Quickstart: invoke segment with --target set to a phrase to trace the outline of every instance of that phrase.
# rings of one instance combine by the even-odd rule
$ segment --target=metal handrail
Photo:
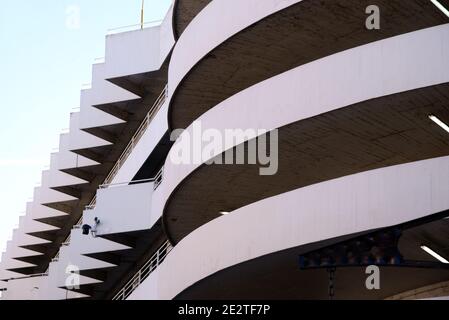
[[[143,135],[151,122],[166,100],[168,96],[168,89],[167,85],[166,85],[150,109],[134,135],[129,143],[123,152],[120,156],[116,163],[107,176],[104,181],[100,186],[112,185],[112,181],[115,177],[123,164],[127,159],[136,145],[140,140]],[[95,195],[89,204],[84,208],[87,210],[91,210],[95,208],[97,199],[97,196]],[[70,245],[70,233],[64,241],[63,241],[62,245]],[[82,214],[76,225],[76,229],[81,227],[83,217]],[[58,261],[60,251],[58,251],[54,258],[50,261],[54,262]]]
[[[99,189],[106,189],[110,187],[115,187],[119,186],[128,185],[131,183],[139,183],[152,182],[156,179],[152,178],[147,179],[135,180],[132,181],[116,183],[107,184],[103,184],[99,186]]]
[[[71,234],[70,232],[67,238],[66,238],[62,244],[63,246],[67,246],[70,245],[71,235]]]
[[[162,167],[155,177],[154,180],[154,190],[156,190],[162,182],[163,178],[163,173],[164,167]]]
[[[91,210],[95,208],[96,204],[97,197],[95,194],[94,196],[89,204],[90,205],[88,205],[84,208],[87,210]]]
[[[66,238],[61,244],[61,246],[70,246],[71,234],[70,232],[69,234]],[[77,229],[81,228],[81,225],[83,220],[83,216],[81,215],[80,219],[78,221],[73,227],[72,229]],[[60,261],[59,260],[60,251],[59,249],[55,256],[51,261],[54,262]],[[46,272],[48,273],[48,268]]]
[[[107,176],[104,181],[101,185],[110,185],[117,174],[119,170],[127,159],[145,132],[151,122],[166,100],[168,96],[167,84],[166,85],[152,106],[147,114],[129,143]],[[95,208],[96,202],[96,195],[92,200],[86,208],[87,210]]]
[[[140,30],[145,28],[157,26],[159,24],[164,20],[160,19],[159,20],[147,21],[147,22],[131,25],[125,26],[109,29],[107,31],[107,35],[110,35],[122,32],[135,31]]]
[[[105,57],[99,57],[94,59],[94,64],[106,63],[105,62]]]
[[[79,229],[79,228],[82,224],[83,220],[83,216],[81,215],[79,219],[75,225],[74,224],[74,229]]]
[[[173,248],[169,241],[166,241],[157,251],[131,279],[111,300],[124,300],[131,295],[144,280],[162,263],[168,254]]]
[[[54,262],[55,262],[59,261],[60,251],[59,249],[57,253],[51,261]]]
[[[48,271],[44,272],[46,273],[39,273],[25,276],[17,277],[10,278],[3,280],[5,282],[17,280],[26,279],[30,278],[39,277],[48,276]]]

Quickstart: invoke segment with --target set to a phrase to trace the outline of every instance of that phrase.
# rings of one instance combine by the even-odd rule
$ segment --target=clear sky
[[[18,223],[19,216],[24,214],[26,203],[33,197],[33,188],[40,183],[42,169],[49,164],[51,150],[58,147],[58,139],[62,129],[68,128],[70,111],[79,105],[81,84],[91,83],[91,66],[95,58],[104,57],[105,36],[108,29],[140,23],[140,14],[141,0],[2,0],[0,8],[0,112],[0,204],[0,252],[5,250],[7,241],[12,235],[12,230]],[[165,16],[172,0],[145,0],[145,21],[159,20]]]

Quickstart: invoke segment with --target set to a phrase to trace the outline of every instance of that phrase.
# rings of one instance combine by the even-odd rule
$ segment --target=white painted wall
[[[111,143],[99,138],[81,130],[80,129],[80,112],[74,112],[70,114],[70,121],[69,144],[69,150],[75,150],[93,147],[100,146],[111,145]]]
[[[82,156],[69,151],[70,147],[70,133],[60,134],[59,146],[58,159],[58,169],[62,170],[65,169],[75,168],[87,166],[97,165],[98,163]]]
[[[24,275],[14,272],[12,272],[5,269],[9,268],[7,264],[3,262],[3,256],[2,258],[2,262],[0,262],[0,280],[5,280],[9,279],[23,276]]]
[[[2,268],[5,270],[12,269],[29,267],[33,267],[34,265],[29,263],[13,259],[12,256],[14,256],[14,251],[18,248],[14,246],[8,241],[7,244],[7,249],[2,255]]]
[[[87,235],[83,235],[81,229],[74,229],[71,233],[70,247],[73,248],[72,250],[81,254],[98,253],[103,252],[107,252],[119,250],[129,249],[129,247],[104,239],[100,237],[93,237],[91,234]],[[84,217],[85,223],[92,221],[94,217],[91,219],[87,218],[91,215],[88,212]]]
[[[58,288],[58,279],[59,281],[58,275],[60,267],[59,261],[51,262],[49,266],[49,274],[45,280],[42,284],[38,292],[37,297],[38,300],[57,300],[72,299],[76,298],[87,297],[85,295]]]
[[[57,228],[32,220],[35,219],[65,215],[65,213],[44,206],[41,204],[73,200],[75,198],[50,189],[54,187],[72,185],[87,182],[64,173],[58,170],[96,165],[96,162],[71,152],[73,150],[111,144],[81,130],[83,129],[123,123],[123,121],[93,107],[95,105],[133,100],[139,97],[109,82],[104,79],[158,70],[170,51],[174,43],[170,10],[160,27],[107,36],[106,63],[94,64],[92,74],[92,89],[81,90],[80,112],[72,112],[70,118],[70,131],[60,135],[59,151],[51,154],[50,169],[42,172],[42,185],[35,188],[34,201],[27,204],[26,216],[21,217],[19,227],[13,234],[13,238],[9,243],[0,268],[1,275],[5,277],[21,276],[5,270],[4,268],[30,266],[30,264],[11,259],[15,257],[37,255],[38,253],[18,247],[22,245],[44,243],[48,241],[27,235],[26,232],[53,230]],[[127,247],[104,239],[81,236],[81,230],[72,230],[70,245],[61,247],[59,260],[50,264],[51,275],[47,278],[43,287],[39,291],[38,298],[61,299],[68,297],[80,296],[57,288],[65,276],[64,266],[71,263],[76,264],[83,268],[94,268],[111,265],[81,255],[87,253],[126,249]],[[132,211],[130,223],[122,224],[123,216],[114,215],[114,220],[106,219],[105,225],[109,231],[122,230],[134,230],[152,227],[153,221],[150,214],[152,185],[143,186],[129,187],[132,192],[137,192],[134,198],[129,196],[130,200],[137,200],[119,208]],[[131,180],[167,129],[166,118],[166,104],[153,121],[139,145],[115,178]],[[26,294],[26,287],[32,285],[33,280],[27,280],[14,285],[15,291],[8,296],[14,299],[22,298],[29,299],[34,298]],[[104,210],[110,210],[107,205]],[[82,281],[92,281],[86,278]],[[21,291],[21,296],[16,294]]]
[[[38,292],[44,281],[46,281],[46,277],[33,277],[30,278],[14,280],[7,282],[7,291],[2,293],[2,299],[7,300],[36,300],[38,296]],[[3,287],[1,283],[0,287]]]
[[[21,239],[24,234],[40,231],[44,231],[57,230],[58,228],[47,224],[36,221],[32,218],[31,214],[28,214],[29,211],[27,209],[27,214],[23,216],[19,217],[19,229],[18,236],[20,233],[20,237]]]
[[[104,94],[100,89],[96,89],[95,90],[93,86],[92,89],[81,90],[80,107],[80,118],[79,123],[80,129],[92,128],[112,125],[124,123],[124,121],[113,116],[101,110],[93,107],[93,101],[102,101],[97,97]],[[104,101],[104,103],[109,103],[109,100],[114,100],[114,94],[112,94],[110,99]],[[115,91],[113,90],[106,90],[106,94],[109,91]],[[108,83],[109,86],[114,86],[110,83]],[[118,99],[114,102],[122,101]]]
[[[20,247],[23,245],[30,245],[38,243],[45,243],[45,240],[39,241],[38,242],[38,238],[33,237],[26,234],[27,226],[26,216],[21,216],[19,219],[19,224],[18,228],[14,229],[11,240],[8,241],[6,250],[2,258],[6,259],[5,261],[9,260],[10,261],[5,263],[8,267],[21,265],[21,261],[15,260],[13,259],[17,258],[24,257],[39,256],[43,254],[27,249]],[[23,266],[32,266],[32,264],[27,263]],[[16,263],[19,262],[19,264]]]
[[[39,198],[39,203],[42,204],[52,203],[59,202],[67,201],[76,200],[77,198],[49,188],[50,186],[50,170],[45,170],[43,171],[42,172],[42,185],[41,192]]]
[[[173,28],[173,3],[169,9],[160,27],[160,53],[159,64],[162,65],[171,51],[175,43]]]
[[[20,239],[21,241],[23,235],[22,228],[18,227],[20,228],[14,230],[12,239],[9,243],[8,241],[9,251],[8,256],[13,259],[15,258],[33,256],[39,256],[43,254],[37,252],[22,248],[19,245]]]
[[[55,217],[67,215],[68,214],[61,211],[50,208],[41,204],[41,200],[43,199],[42,194],[44,193],[45,189],[44,187],[36,187],[34,190],[33,203],[32,208],[31,215],[33,219],[37,219],[51,217]]]
[[[73,176],[61,171],[60,170],[59,160],[60,158],[60,152],[51,154],[50,168],[49,179],[49,188],[64,186],[68,186],[80,184],[87,183],[87,181]]]
[[[172,13],[173,7],[172,5],[163,20],[161,25],[132,31],[109,35],[106,38],[105,70],[104,79],[109,79],[159,70],[165,60],[173,47],[175,42],[174,39],[172,25]]]
[[[137,288],[126,300],[157,300],[161,299],[159,292],[159,267],[153,271],[147,279],[142,283]]]
[[[146,298],[171,299],[191,285],[220,270],[271,253],[310,243],[376,228],[385,227],[405,222],[449,209],[449,183],[449,156],[374,170],[340,178],[298,189],[248,205],[210,222],[197,229],[185,238],[172,250],[156,273],[151,274],[139,289],[129,299]],[[156,296],[151,283],[159,284]]]
[[[160,26],[146,28],[142,30],[136,30],[122,33],[114,34],[106,36],[106,56],[105,54],[106,68],[105,75],[107,79],[142,73],[151,71],[158,70],[160,66]]]
[[[7,289],[8,283],[0,280],[0,289]],[[0,291],[0,300],[7,300],[4,292]],[[1,269],[1,264],[0,267]]]
[[[203,130],[211,129],[218,130],[224,136],[225,129],[259,129],[272,130],[301,120],[367,100],[415,89],[449,82],[449,24],[438,26],[378,41],[329,56],[301,66],[266,80],[236,94],[214,107],[199,118]],[[162,210],[169,196],[182,180],[202,164],[197,163],[183,164],[175,164],[170,161],[171,154],[178,152],[176,146],[182,140],[178,139],[165,162],[163,182],[154,194],[154,213]],[[210,156],[209,159],[233,146],[223,146]],[[193,136],[193,123],[183,134]]]
[[[21,237],[18,239],[17,244],[19,246],[30,245],[43,244],[50,243],[50,241],[32,236],[25,234],[21,234]]]
[[[153,188],[153,182],[121,186],[112,186],[106,189],[100,189],[97,193],[97,203],[95,209],[88,212],[83,222],[88,224],[93,225],[93,219],[97,216],[100,220],[100,224],[97,229],[98,235],[101,235],[149,229],[153,226],[151,203]]]
[[[256,22],[270,15],[302,0],[248,0],[244,1],[238,0],[214,0],[209,3],[191,22],[183,32],[175,46],[170,64],[169,73],[169,95],[171,96],[185,75],[205,56],[216,47],[232,36]]]
[[[112,181],[114,183],[130,182],[140,169],[168,129],[167,116],[168,104],[168,100],[167,100],[153,119],[143,135],[130,154]]]
[[[52,270],[51,276],[56,278],[56,287],[64,287],[67,283],[68,276],[70,276],[70,271],[75,269],[80,270],[87,270],[101,268],[114,267],[115,265],[111,264],[95,259],[85,256],[81,255],[75,246],[62,246],[60,250],[58,263],[55,266],[54,270]],[[80,276],[80,285],[84,284],[97,283],[101,282],[101,281],[84,276]]]

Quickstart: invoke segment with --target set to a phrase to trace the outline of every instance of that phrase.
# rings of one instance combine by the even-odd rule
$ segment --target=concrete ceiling
[[[271,254],[239,264],[218,272],[196,283],[178,295],[176,299],[328,299],[328,274],[326,268],[320,269],[299,270],[299,255],[356,237],[360,234],[355,234],[306,245]],[[384,299],[406,291],[449,280],[449,268],[441,264],[441,269],[388,266],[380,267],[380,290],[367,290],[364,283],[367,278],[364,267],[338,267],[335,274],[335,299]],[[399,248],[405,259],[410,260],[417,259],[434,262],[438,262],[420,248],[422,238],[433,237],[427,244],[433,246],[443,244],[447,248],[449,244],[447,236],[449,229],[449,222],[446,218],[414,227],[404,231],[399,242]]]
[[[293,252],[281,254],[246,263],[220,272],[194,285],[179,295],[176,299],[188,300],[195,299],[228,299],[232,300],[259,299],[300,299],[305,300],[328,299],[328,274],[326,269],[299,270],[298,263],[298,253]],[[335,274],[335,294],[334,299],[385,299],[399,293],[447,280],[449,279],[449,270],[395,267],[380,267],[381,281],[381,290],[367,290],[365,286],[366,277],[365,267],[338,268]]]
[[[381,9],[381,30],[366,30],[365,23],[368,16],[365,12],[367,6],[373,3],[368,0],[349,1],[345,0],[324,1],[320,0],[304,0],[272,15],[256,23],[230,38],[217,47],[201,60],[183,79],[171,99],[169,111],[169,129],[186,128],[196,119],[208,110],[227,98],[257,83],[291,69],[323,57],[348,49],[375,41],[449,22],[447,17],[428,0],[413,0],[404,2],[400,0],[380,0],[375,2]],[[183,3],[187,6],[194,1],[179,1],[179,12]],[[179,21],[188,20],[187,16]]]
[[[176,0],[174,5],[173,20],[173,27],[175,39],[178,39],[180,35],[181,35],[188,25],[201,10],[208,4],[213,0]]]
[[[316,183],[364,171],[421,160],[449,155],[449,135],[427,117],[431,112],[449,124],[449,84],[447,83],[374,99],[343,108],[290,124],[279,129],[279,169],[276,175],[268,176],[260,176],[258,165],[202,165],[179,184],[167,202],[163,216],[165,229],[172,243],[177,243],[188,234],[205,223],[220,216],[220,211],[231,211],[262,199]]]

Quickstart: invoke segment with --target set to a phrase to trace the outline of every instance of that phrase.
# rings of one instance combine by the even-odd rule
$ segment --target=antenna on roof
[[[144,25],[144,0],[142,0],[141,15],[141,29],[143,29]]]

